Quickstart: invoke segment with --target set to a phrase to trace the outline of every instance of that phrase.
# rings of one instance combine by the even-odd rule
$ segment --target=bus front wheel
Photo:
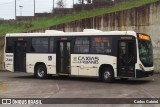
[[[41,79],[45,79],[47,76],[47,70],[45,66],[43,65],[37,65],[35,69],[35,74],[34,72],[35,77]]]
[[[109,67],[106,67],[102,69],[102,72],[101,77],[103,81],[103,82],[110,83],[114,81],[114,76],[113,69]]]

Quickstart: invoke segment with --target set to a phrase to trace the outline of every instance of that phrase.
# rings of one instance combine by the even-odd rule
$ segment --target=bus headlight
[[[144,69],[142,65],[140,63],[139,66],[142,71],[144,71]]]

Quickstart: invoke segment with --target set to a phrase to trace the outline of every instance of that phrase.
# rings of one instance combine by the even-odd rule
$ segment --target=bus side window
[[[39,53],[44,53],[48,52],[48,38],[40,37],[42,38],[32,38],[32,52]]]
[[[89,38],[87,37],[77,37],[75,41],[74,52],[77,53],[89,53],[89,43],[90,45]]]
[[[112,48],[111,50],[112,46],[112,38],[110,37],[93,37],[92,40],[92,45],[91,52],[94,53],[109,54],[113,53],[112,52]]]
[[[49,49],[52,54],[54,51],[54,38],[50,38],[50,43],[49,47],[50,45]]]

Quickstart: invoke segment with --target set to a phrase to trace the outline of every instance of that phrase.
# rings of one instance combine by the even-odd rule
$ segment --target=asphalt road
[[[22,73],[0,72],[0,98],[159,98],[160,96],[160,74],[157,74],[151,77],[144,78],[140,79],[135,79],[124,81],[118,80],[118,79],[113,83],[104,83],[95,78],[69,77],[60,77],[54,76],[51,78],[43,80],[39,79],[35,79],[32,74]],[[135,107],[133,106],[140,107],[160,107],[160,105],[135,105],[131,104],[127,105],[101,105],[103,104],[95,105],[86,105],[78,104],[80,105],[76,105],[76,107],[86,106],[86,107],[90,106],[95,107],[102,107],[106,106],[115,107]],[[53,106],[56,107],[75,107],[75,105],[68,105],[64,104],[64,105],[60,104],[62,105],[55,105]],[[45,105],[23,105],[25,107],[38,107],[38,106],[42,107]],[[0,107],[7,107],[10,105],[0,105]],[[16,105],[15,107],[22,107],[22,105]],[[53,105],[47,105],[47,107],[52,107]]]

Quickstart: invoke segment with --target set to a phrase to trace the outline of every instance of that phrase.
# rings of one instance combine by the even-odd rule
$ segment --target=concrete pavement
[[[159,73],[151,77],[139,79],[125,81],[117,80],[113,83],[104,83],[100,81],[95,78],[77,77],[61,77],[53,76],[52,78],[44,80],[36,79],[33,76],[33,74],[22,73],[0,72],[0,98],[159,98],[160,96],[160,77]],[[136,107],[160,107],[160,105],[149,105],[151,106],[145,105],[136,105]],[[105,106],[110,106],[108,105],[76,105],[76,107],[87,106],[94,106],[98,107]],[[132,105],[109,105],[112,107],[118,106],[119,107],[133,107],[134,105],[130,104]],[[25,107],[31,106],[38,107],[37,105],[22,105]],[[59,107],[64,106],[68,106],[66,105],[53,105]],[[8,105],[0,105],[1,107],[5,107]],[[73,105],[68,105],[70,107],[75,106]],[[47,105],[47,107],[50,106],[54,106],[52,105]],[[40,107],[45,105],[39,105]],[[20,105],[16,106],[17,107]]]

